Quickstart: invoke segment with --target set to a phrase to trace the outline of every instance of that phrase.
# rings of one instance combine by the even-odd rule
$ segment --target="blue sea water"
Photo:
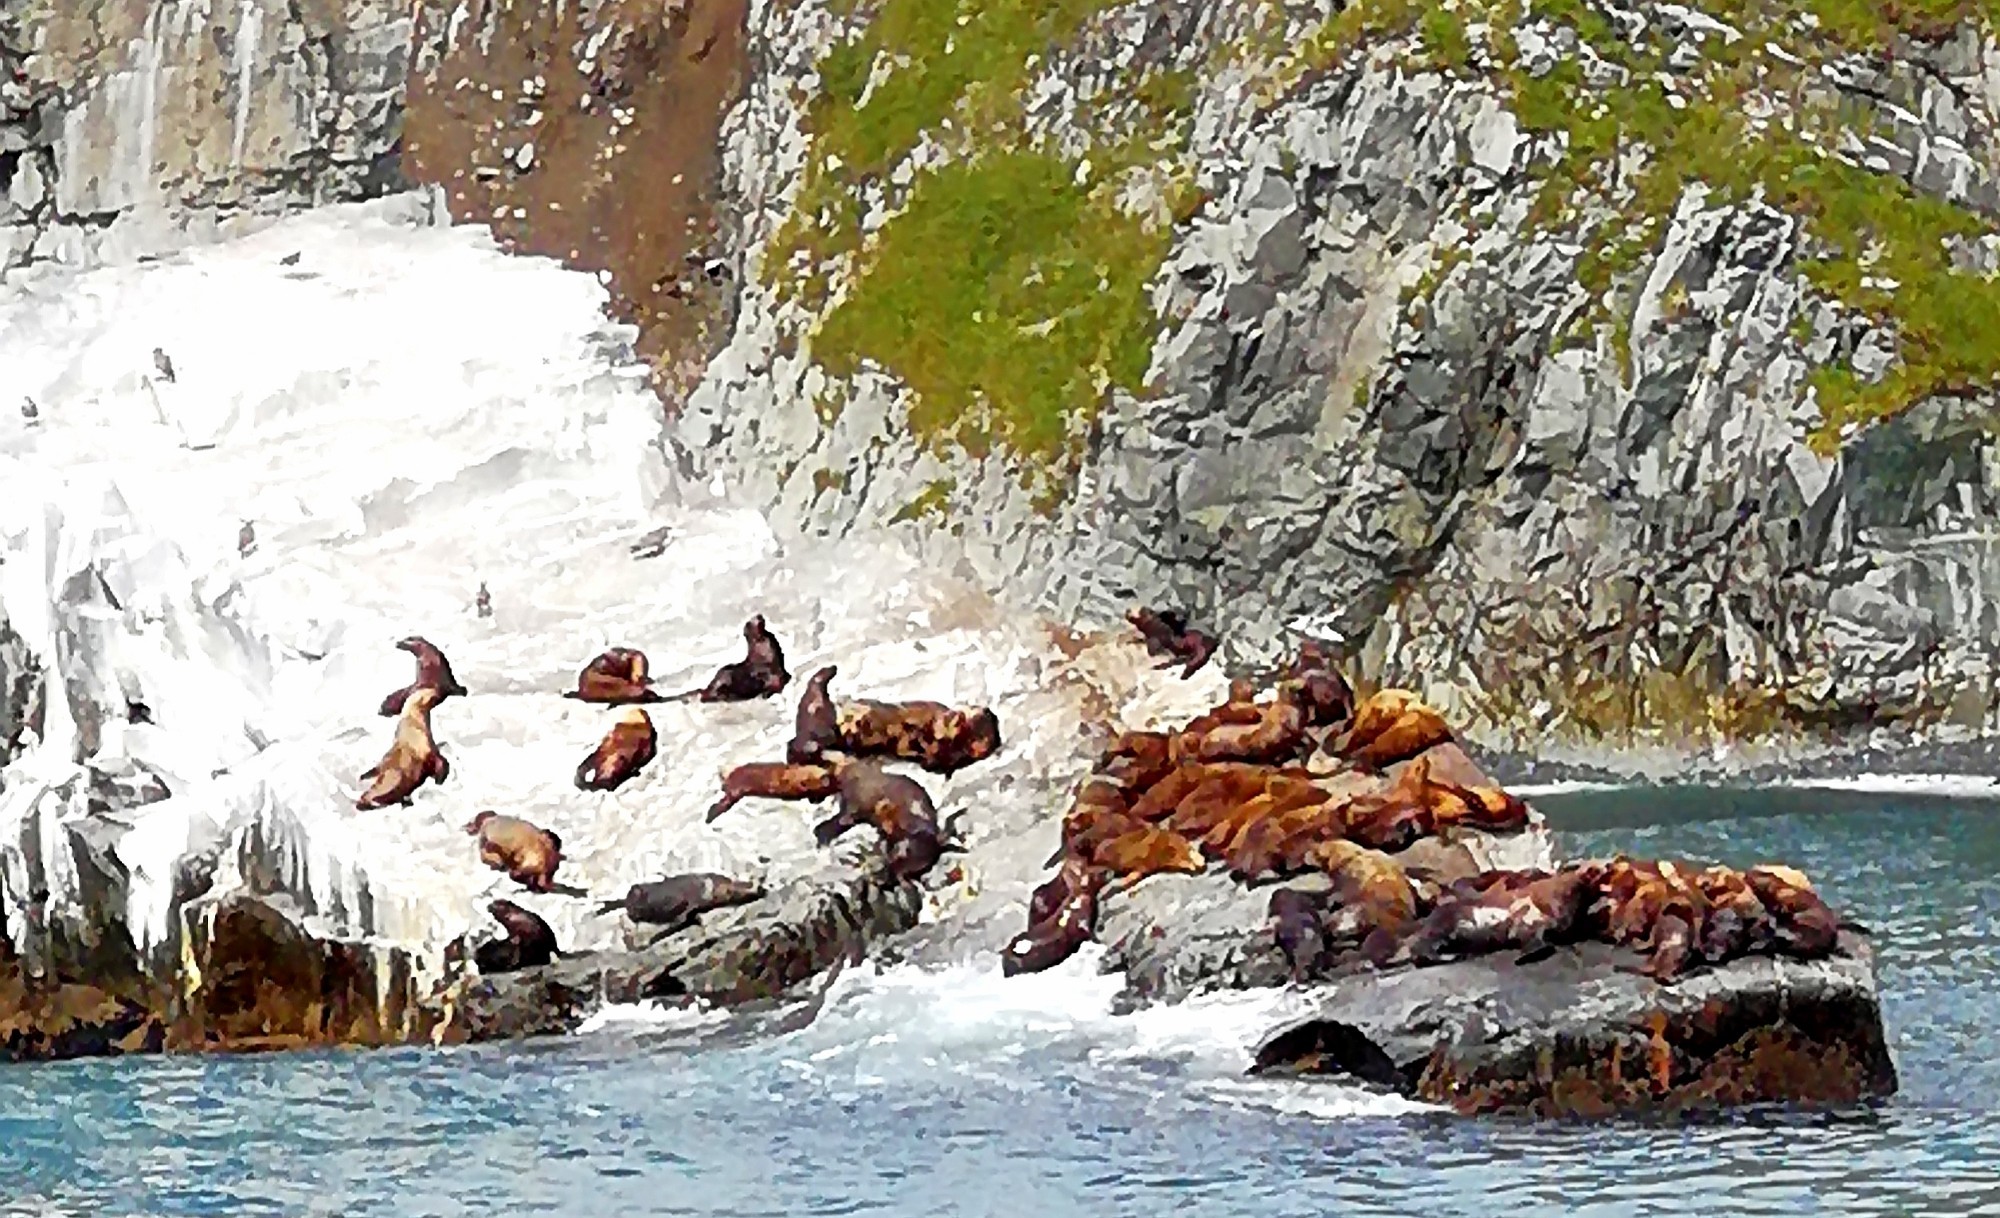
[[[1877,931],[1884,1007],[1903,1091],[1881,1107],[1839,1114],[1751,1113],[1692,1124],[1562,1123],[1448,1118],[1331,1086],[1240,1080],[1242,1027],[1256,1016],[1255,995],[1112,1018],[1106,1011],[1113,985],[1081,967],[1003,983],[990,959],[943,971],[850,971],[809,1026],[779,1034],[721,1019],[618,1024],[565,1040],[460,1049],[78,1062],[0,1069],[0,1213],[188,1215],[940,1215],[1053,1218],[1070,1215],[1636,1215],[2000,1215],[2000,1055],[1991,1048],[2000,987],[2000,807],[1877,797],[1812,812],[1773,797],[1664,798],[1630,791],[1551,805],[1565,854],[1620,849],[1745,863],[1778,858],[1804,866],[1836,904]]]

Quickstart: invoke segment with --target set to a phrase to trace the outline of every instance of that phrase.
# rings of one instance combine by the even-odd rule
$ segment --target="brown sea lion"
[[[419,635],[401,639],[395,646],[413,654],[417,663],[417,674],[412,682],[386,696],[378,708],[378,713],[384,717],[392,717],[401,713],[410,694],[418,688],[427,688],[437,692],[437,703],[453,696],[464,696],[468,692],[457,680],[446,657],[438,648]]]
[[[561,839],[554,831],[542,829],[525,820],[488,811],[479,812],[465,827],[467,834],[477,837],[480,861],[491,869],[505,873],[516,882],[533,891],[550,892],[553,886],[553,877],[561,862]]]
[[[1742,956],[1768,950],[1776,931],[1775,922],[1742,873],[1726,866],[1713,866],[1700,871],[1692,880],[1708,908],[1697,947],[1701,959],[1709,965],[1719,965]]]
[[[577,768],[574,777],[576,788],[586,790],[613,791],[633,777],[657,755],[657,737],[651,719],[645,710],[635,706],[624,711],[592,752]]]
[[[786,757],[791,764],[816,764],[827,750],[841,748],[841,736],[837,711],[828,691],[829,681],[837,674],[837,666],[825,665],[815,671],[808,680],[797,706],[794,736],[787,746]]]
[[[837,724],[841,749],[857,757],[891,758],[914,762],[926,770],[948,775],[993,755],[1002,746],[996,714],[987,706],[965,710],[930,701],[889,702],[862,699],[843,703],[838,707]]]
[[[1417,890],[1402,866],[1389,856],[1340,838],[1316,843],[1308,859],[1333,879],[1332,901],[1324,923],[1328,937],[1334,941],[1359,941],[1363,955],[1378,967],[1391,960],[1401,939],[1416,923],[1419,905]]]
[[[891,772],[870,761],[843,759],[836,768],[840,810],[814,827],[815,840],[823,848],[863,823],[873,825],[884,842],[889,874],[894,880],[913,879],[927,872],[949,846],[931,798],[920,783],[905,775]]]
[[[1475,892],[1448,893],[1398,949],[1397,956],[1422,965],[1455,956],[1473,956],[1508,948],[1518,949],[1524,958],[1531,959],[1556,946],[1586,937],[1591,925],[1589,912],[1597,887],[1597,875],[1589,866],[1573,866],[1522,881],[1511,879],[1496,883],[1466,885]]]
[[[1156,611],[1144,606],[1128,611],[1127,620],[1137,630],[1151,655],[1165,657],[1154,667],[1163,668],[1181,664],[1183,680],[1189,678],[1207,664],[1216,650],[1217,640],[1212,634],[1188,626],[1185,615],[1175,610]]]
[[[746,659],[721,666],[705,686],[676,696],[676,700],[694,699],[707,703],[745,701],[776,695],[784,689],[790,678],[779,641],[768,629],[764,617],[759,613],[746,621],[743,630],[747,646]]]
[[[1095,845],[1089,859],[1093,864],[1134,882],[1154,874],[1165,873],[1199,874],[1206,869],[1206,863],[1195,844],[1182,835],[1158,826],[1141,825]]]
[[[1032,892],[1028,905],[1028,927],[1032,929],[1054,918],[1061,906],[1071,898],[1071,894],[1084,888],[1100,889],[1108,877],[1102,868],[1095,867],[1084,857],[1072,855],[1063,859],[1056,873]]]
[[[1378,691],[1356,705],[1348,729],[1326,742],[1327,751],[1360,768],[1379,771],[1397,762],[1404,761],[1454,737],[1441,714],[1409,690],[1391,688]]]
[[[480,974],[489,975],[545,966],[560,954],[553,931],[540,916],[508,900],[496,899],[488,904],[488,912],[507,932],[505,938],[486,941],[475,948],[474,959]]]
[[[431,730],[431,711],[441,696],[438,690],[420,687],[411,692],[398,719],[393,742],[381,761],[359,776],[370,784],[356,802],[356,809],[369,810],[393,804],[410,805],[414,791],[427,779],[442,785],[450,774],[450,765],[436,746]]]
[[[576,688],[563,694],[565,698],[603,705],[621,705],[655,703],[665,700],[653,689],[647,656],[637,649],[613,647],[593,658],[579,674]]]
[[[1285,958],[1294,984],[1303,984],[1324,970],[1332,952],[1323,922],[1326,894],[1309,893],[1293,888],[1278,888],[1272,892],[1267,907],[1267,916],[1274,940]]]
[[[1665,984],[1679,975],[1695,957],[1702,934],[1706,902],[1693,882],[1694,873],[1668,860],[1640,861],[1621,856],[1596,867],[1596,893],[1591,912],[1606,942],[1641,950],[1648,958],[1635,970]]]
[[[1045,899],[1042,893],[1051,886],[1046,883],[1031,901],[1030,923],[1026,929],[1006,945],[1001,954],[1003,976],[1036,973],[1063,963],[1094,936],[1098,895],[1107,877],[1102,870],[1080,866],[1076,871],[1061,873],[1049,884],[1062,883],[1060,894],[1050,892]],[[1034,916],[1038,903],[1045,911],[1051,902],[1055,907],[1039,919]]]
[[[742,880],[717,873],[701,872],[675,875],[658,880],[633,884],[622,898],[602,902],[597,910],[601,914],[621,909],[633,923],[663,926],[670,932],[693,924],[702,914],[715,909],[748,903],[765,896],[765,886],[758,881]]]
[[[1127,731],[1115,737],[1099,758],[1096,768],[1098,774],[1119,783],[1129,791],[1145,791],[1171,771],[1177,763],[1171,758],[1171,739],[1168,733]]]
[[[1045,866],[1055,866],[1066,856],[1073,855],[1088,859],[1104,841],[1145,826],[1130,814],[1123,791],[1117,785],[1101,778],[1093,777],[1085,780],[1062,821],[1060,842],[1056,852],[1045,862]]]
[[[744,799],[754,797],[818,802],[839,794],[839,784],[834,768],[829,765],[803,765],[773,762],[752,762],[734,767],[722,776],[723,795],[707,811],[705,821],[714,821]]]
[[[1837,945],[1839,930],[1846,925],[1818,895],[1804,875],[1791,867],[1767,864],[1750,867],[1743,874],[1744,881],[1770,915],[1774,924],[1770,948],[1784,954],[1802,958],[1814,958],[1830,954]]]
[[[1285,669],[1285,678],[1299,685],[1309,727],[1324,728],[1345,723],[1352,718],[1355,702],[1351,685],[1336,667],[1332,653],[1317,640],[1305,640],[1297,656]]]
[[[1260,706],[1254,723],[1226,723],[1201,731],[1188,730],[1174,737],[1179,758],[1206,761],[1236,761],[1266,765],[1278,765],[1302,760],[1313,743],[1307,734],[1308,711],[1301,686],[1289,682],[1280,685],[1273,700]]]
[[[1255,685],[1246,678],[1232,678],[1224,700],[1188,722],[1177,731],[1169,734],[1176,737],[1199,738],[1220,727],[1257,724],[1264,718],[1265,708],[1257,699]]]

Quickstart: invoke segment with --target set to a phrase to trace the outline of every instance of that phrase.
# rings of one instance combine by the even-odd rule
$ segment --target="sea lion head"
[[[649,716],[642,707],[634,706],[625,709],[616,721],[618,725],[644,729],[650,731],[653,726]]]
[[[497,898],[490,902],[487,908],[490,915],[513,935],[527,933],[525,928],[532,927],[534,915],[522,907],[509,900]]]
[[[1759,864],[1749,870],[1771,877],[1783,884],[1808,892],[1814,892],[1813,884],[1802,871],[1786,865],[1778,864]]]
[[[435,651],[434,646],[421,636],[409,636],[400,640],[395,644],[396,648],[414,654],[421,655],[428,651]]]
[[[465,832],[469,835],[478,835],[487,822],[495,818],[497,814],[491,810],[483,810],[464,826]]]
[[[746,638],[753,641],[767,634],[766,622],[764,617],[760,612],[747,620],[744,626],[744,634]]]
[[[815,670],[809,679],[809,685],[824,693],[828,684],[838,673],[837,665],[827,664]]]

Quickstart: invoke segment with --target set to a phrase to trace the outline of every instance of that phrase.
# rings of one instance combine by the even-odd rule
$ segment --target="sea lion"
[[[480,974],[489,975],[545,966],[559,954],[554,932],[540,916],[508,900],[495,898],[487,907],[490,914],[507,932],[505,938],[486,941],[475,950],[474,959]]]
[[[815,841],[824,848],[860,824],[873,824],[884,843],[890,877],[898,880],[918,878],[930,868],[948,847],[931,798],[919,782],[868,761],[843,759],[836,769],[840,810],[814,827]]]
[[[1711,966],[1720,965],[1736,958],[1769,949],[1775,934],[1775,922],[1742,873],[1726,866],[1713,866],[1698,872],[1693,881],[1707,907],[1696,949],[1702,960]]]
[[[1126,731],[1116,736],[1100,756],[1096,768],[1097,773],[1118,783],[1130,791],[1145,791],[1175,768],[1177,763],[1171,758],[1171,739],[1168,733],[1147,731]]]
[[[1096,844],[1089,857],[1092,863],[1135,882],[1154,874],[1165,873],[1201,874],[1206,868],[1206,862],[1193,842],[1182,835],[1158,826],[1141,825]]]
[[[574,778],[576,788],[586,790],[614,791],[635,775],[657,755],[657,737],[651,719],[645,710],[635,706],[627,709],[612,726],[593,751],[577,768]]]
[[[1055,867],[1064,856],[1073,855],[1087,859],[1091,857],[1098,846],[1112,838],[1146,826],[1130,814],[1125,795],[1121,788],[1105,779],[1094,776],[1085,780],[1062,821],[1058,849],[1044,864]]]
[[[1845,924],[1818,895],[1804,875],[1789,867],[1768,864],[1750,867],[1742,874],[1745,883],[1769,913],[1773,923],[1771,949],[1801,958],[1815,958],[1831,953],[1837,945],[1839,932]]]
[[[1265,765],[1278,765],[1302,759],[1313,742],[1307,737],[1308,711],[1301,687],[1294,682],[1281,683],[1272,701],[1259,707],[1254,723],[1226,723],[1201,731],[1187,730],[1175,736],[1180,758],[1207,761],[1236,761]]]
[[[705,686],[676,696],[676,700],[695,699],[704,702],[746,701],[775,695],[783,690],[790,678],[778,639],[768,630],[764,617],[759,613],[747,620],[743,629],[747,650],[746,659],[721,666]]]
[[[1340,838],[1317,843],[1309,853],[1309,861],[1331,877],[1333,886],[1330,910],[1323,923],[1330,941],[1359,941],[1363,956],[1378,967],[1392,959],[1400,940],[1416,923],[1419,905],[1417,890],[1402,865],[1387,855]]]
[[[1454,738],[1442,715],[1409,690],[1390,688],[1376,691],[1355,707],[1347,729],[1327,742],[1326,750],[1335,756],[1364,769],[1380,771],[1397,762],[1414,757],[1429,748]]]
[[[1634,970],[1665,984],[1679,975],[1694,958],[1703,933],[1703,915],[1707,904],[1692,881],[1693,874],[1668,860],[1644,862],[1620,856],[1596,867],[1596,894],[1591,911],[1607,943],[1641,950],[1647,959]]]
[[[393,741],[382,760],[359,776],[370,784],[355,803],[358,810],[369,810],[393,804],[410,805],[414,791],[427,779],[442,785],[449,776],[450,766],[436,745],[431,732],[431,711],[441,696],[438,690],[420,686],[409,694],[398,720]]]
[[[1064,884],[1059,895],[1051,893],[1040,904],[1054,903],[1054,909],[1038,920],[1034,915],[1037,901],[1031,898],[1030,924],[1023,932],[1008,943],[1002,953],[1002,976],[1036,973],[1063,963],[1094,936],[1098,895],[1107,877],[1103,871],[1081,866],[1077,871],[1055,877]],[[1038,899],[1050,885],[1045,885],[1035,893]]]
[[[1127,620],[1137,630],[1151,655],[1165,657],[1154,667],[1163,668],[1181,664],[1183,680],[1189,678],[1209,662],[1217,647],[1217,639],[1209,633],[1189,627],[1184,614],[1174,610],[1155,611],[1145,606],[1128,611]]]
[[[1323,923],[1324,894],[1313,894],[1293,888],[1278,888],[1272,892],[1267,907],[1267,915],[1274,940],[1287,961],[1293,984],[1302,984],[1323,971],[1332,952]]]
[[[1002,746],[996,714],[987,706],[965,710],[930,701],[889,702],[862,699],[841,703],[836,720],[841,749],[857,757],[891,758],[913,762],[928,771],[948,775],[991,756]]]
[[[1473,881],[1464,890],[1447,893],[1397,950],[1397,956],[1419,964],[1432,963],[1453,956],[1472,956],[1512,947],[1529,960],[1556,946],[1585,937],[1590,926],[1589,910],[1597,888],[1597,874],[1587,866],[1574,866],[1551,873],[1531,874],[1532,878],[1509,877],[1497,883]]]
[[[377,710],[382,717],[392,717],[401,713],[410,694],[420,688],[433,689],[438,695],[433,705],[453,696],[464,696],[468,692],[457,680],[446,657],[439,649],[421,636],[411,636],[396,642],[395,647],[414,654],[417,664],[417,675],[411,683],[387,695]]]
[[[601,914],[621,909],[633,923],[663,926],[670,932],[693,924],[703,913],[760,899],[767,890],[759,881],[742,880],[717,873],[699,872],[674,875],[659,880],[632,884],[623,898],[601,902],[597,912]]]
[[[489,810],[480,812],[465,827],[467,834],[477,837],[480,861],[491,869],[505,873],[516,882],[533,891],[550,892],[553,886],[553,877],[561,862],[561,839],[554,831],[542,829],[523,819],[499,815]]]
[[[830,681],[837,673],[837,666],[825,665],[816,670],[809,679],[797,705],[794,736],[787,746],[786,759],[791,764],[813,764],[819,762],[827,750],[840,748],[842,743],[837,711],[827,689]]]
[[[1101,888],[1107,877],[1103,869],[1094,866],[1084,857],[1072,855],[1063,859],[1055,874],[1033,891],[1028,904],[1028,927],[1032,929],[1055,917],[1061,906],[1070,899],[1072,893],[1086,887]]]
[[[785,800],[807,800],[818,802],[839,794],[839,784],[835,771],[830,765],[805,765],[771,762],[752,762],[734,767],[722,776],[723,795],[706,811],[705,820],[712,822],[745,798],[758,797]]]
[[[1352,687],[1336,667],[1331,652],[1320,642],[1309,639],[1302,643],[1298,655],[1285,669],[1285,679],[1294,682],[1300,687],[1303,703],[1307,709],[1309,727],[1324,728],[1347,722],[1352,718],[1355,704]]]
[[[594,657],[578,675],[576,689],[564,692],[563,697],[600,705],[622,705],[656,703],[666,700],[653,689],[647,656],[640,650],[614,646]]]

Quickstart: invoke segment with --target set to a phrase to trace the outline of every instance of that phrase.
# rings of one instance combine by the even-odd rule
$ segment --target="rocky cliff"
[[[0,156],[11,257],[121,256],[259,213],[423,180],[510,244],[600,270],[670,400],[669,437],[686,472],[723,471],[786,530],[844,533],[889,525],[936,562],[1072,620],[1106,620],[1130,600],[1175,601],[1221,628],[1236,663],[1268,660],[1299,629],[1338,641],[1372,678],[1417,687],[1477,735],[1522,747],[1690,745],[1995,729],[1995,370],[1996,46],[1982,6],[1951,0],[1911,4],[1415,0],[1020,0],[954,8],[913,0],[622,0],[572,6],[260,0],[233,8],[142,0],[77,9],[9,0],[0,10]]]

